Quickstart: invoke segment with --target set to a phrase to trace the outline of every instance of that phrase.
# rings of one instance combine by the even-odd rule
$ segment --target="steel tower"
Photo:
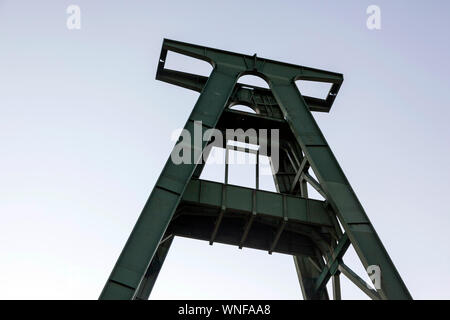
[[[258,191],[258,173],[255,190],[227,184],[227,164],[224,184],[199,179],[204,165],[198,160],[208,155],[212,141],[203,141],[200,148],[190,143],[193,156],[192,163],[176,164],[169,158],[101,294],[99,299],[148,299],[174,236],[180,236],[234,245],[240,248],[247,247],[292,255],[303,295],[305,299],[330,299],[325,285],[332,278],[334,299],[340,299],[340,273],[347,277],[372,299],[411,299],[411,296],[326,141],[311,112],[329,112],[344,79],[341,74],[295,65],[165,39],[163,43],[156,79],[200,92],[200,95],[184,128],[194,136],[195,126],[201,120],[200,129],[202,136],[210,129],[279,129],[279,167],[274,176],[277,192]],[[210,77],[206,77],[164,68],[168,50],[209,62],[213,67]],[[379,279],[373,288],[343,263],[343,256],[351,244],[365,268],[379,271]],[[331,89],[325,99],[302,96],[295,84],[296,79],[331,83]],[[259,76],[269,84],[270,89],[238,84],[238,78],[248,74]],[[308,186],[312,187],[324,197],[324,201],[308,199]],[[235,104],[247,105],[257,113],[253,114],[230,109]],[[226,154],[230,148],[239,149],[239,146],[229,146],[225,140]],[[256,152],[249,148],[240,148],[245,152]],[[271,156],[268,150],[264,155]]]

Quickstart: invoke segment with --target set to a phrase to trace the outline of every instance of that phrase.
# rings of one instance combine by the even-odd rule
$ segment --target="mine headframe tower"
[[[192,162],[176,164],[169,158],[101,294],[99,299],[148,299],[172,242],[174,235],[233,245],[292,255],[303,295],[305,299],[329,299],[326,284],[332,279],[334,299],[341,299],[340,277],[342,273],[372,299],[411,299],[411,295],[401,278],[312,115],[312,111],[328,113],[343,81],[342,74],[274,61],[251,56],[165,39],[163,43],[157,71],[156,79],[201,93],[184,127],[194,137],[194,130],[200,130],[202,136],[210,129],[277,129],[279,134],[279,157],[278,170],[273,173],[277,192],[259,191],[257,174],[256,189],[251,189],[228,184],[226,163],[224,184],[199,179],[204,165],[200,159],[208,156],[212,141],[203,141],[199,147],[192,143],[186,146],[191,149]],[[168,50],[209,62],[214,67],[209,77],[164,68]],[[374,288],[343,263],[343,256],[351,244],[364,267],[379,273]],[[302,96],[295,83],[296,79],[330,83],[331,87],[325,99]],[[270,89],[240,84],[237,79],[248,74],[262,77],[268,84]],[[225,140],[226,154],[231,149],[254,153],[270,157],[269,148],[252,149],[235,145],[229,146]],[[308,187],[314,188],[325,200],[321,201],[308,198]],[[248,113],[231,109],[236,104],[248,105],[256,113]]]

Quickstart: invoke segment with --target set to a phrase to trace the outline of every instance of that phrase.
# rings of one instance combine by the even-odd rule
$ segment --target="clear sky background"
[[[449,1],[330,1],[104,1],[98,0],[0,1],[0,298],[67,299],[97,299],[173,146],[170,136],[174,129],[182,127],[198,97],[197,93],[154,80],[163,37],[178,40],[303,65],[344,73],[345,80],[330,114],[314,115],[414,299],[449,298],[450,233],[449,184],[450,49],[448,40],[450,5]],[[299,299],[301,294],[291,256],[214,244],[176,237],[151,297],[155,299],[192,298],[210,298]],[[366,29],[366,8],[372,3],[381,7],[381,30]],[[71,3],[81,7],[81,30],[68,31],[66,9]],[[350,282],[343,280],[343,298],[366,298]],[[364,271],[350,251],[343,259],[362,275]],[[195,71],[195,64],[183,65],[180,60],[180,70]],[[199,63],[202,72],[210,70],[208,65]]]

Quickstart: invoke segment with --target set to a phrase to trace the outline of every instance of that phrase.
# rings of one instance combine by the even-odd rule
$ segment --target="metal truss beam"
[[[338,266],[338,270],[343,274],[372,299],[375,300],[380,300],[382,299],[380,295],[377,291],[373,289],[361,278],[355,273],[347,266],[341,261]]]
[[[338,243],[332,254],[328,259],[328,261],[326,265],[323,269],[315,284],[314,290],[318,291],[322,290],[326,285],[329,279],[335,274],[338,269],[340,261],[348,248],[350,243],[348,236],[344,234]]]

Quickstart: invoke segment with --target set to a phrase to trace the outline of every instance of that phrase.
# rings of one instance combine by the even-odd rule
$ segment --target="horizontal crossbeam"
[[[296,174],[293,182],[291,186],[290,192],[292,193],[294,190],[296,186],[296,185],[300,179],[302,174],[308,169],[308,162],[306,157],[304,157]]]
[[[331,87],[325,99],[321,99],[313,97],[304,97],[312,111],[329,112],[330,109],[338,93],[343,80],[342,74],[308,67],[285,63],[253,56],[190,44],[172,40],[164,39],[163,45],[158,65],[156,79],[196,91],[201,92],[208,78],[203,76],[167,69],[165,67],[167,56],[167,52],[171,51],[188,56],[209,62],[213,66],[233,66],[241,70],[240,75],[256,73],[263,68],[268,71],[275,70],[290,77],[295,80],[305,80],[332,83]],[[272,95],[270,90],[266,89],[267,95]],[[263,90],[264,89],[252,86],[246,86]]]

